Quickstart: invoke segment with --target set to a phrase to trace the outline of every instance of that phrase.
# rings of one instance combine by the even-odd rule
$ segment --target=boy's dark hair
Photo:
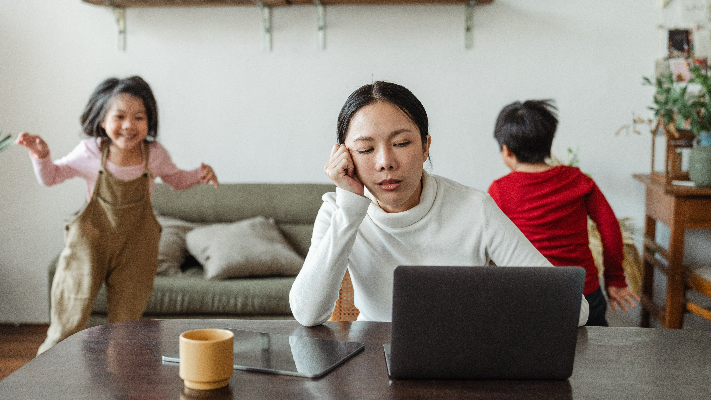
[[[500,150],[504,144],[521,163],[540,163],[550,156],[551,148],[558,122],[556,113],[557,109],[554,104],[553,100],[529,100],[522,103],[517,101],[504,107],[498,116],[495,127],[494,136],[499,144]]]
[[[115,78],[109,78],[99,84],[92,94],[80,119],[84,133],[89,136],[94,137],[108,138],[106,131],[100,126],[111,105],[111,100],[117,95],[121,93],[126,93],[141,99],[146,110],[146,114],[148,125],[148,132],[147,137],[153,139],[157,138],[158,124],[158,117],[157,104],[152,91],[148,83],[138,76],[121,79]]]
[[[349,96],[341,110],[338,117],[337,128],[337,138],[338,144],[344,144],[351,119],[356,112],[364,107],[379,101],[386,101],[396,106],[406,114],[413,122],[418,127],[423,144],[427,143],[427,136],[429,135],[427,114],[422,104],[411,91],[400,85],[393,83],[381,81],[377,81],[372,84],[365,85],[356,90]]]

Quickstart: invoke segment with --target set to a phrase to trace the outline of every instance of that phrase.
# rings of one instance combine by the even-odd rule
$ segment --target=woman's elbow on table
[[[316,310],[311,309],[292,297],[290,295],[290,305],[292,313],[294,317],[301,325],[309,327],[320,325],[327,321],[330,317],[331,313],[326,314],[315,312]]]

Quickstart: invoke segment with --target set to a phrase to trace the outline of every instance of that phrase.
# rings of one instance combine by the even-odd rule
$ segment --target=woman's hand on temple
[[[48,146],[41,137],[36,135],[32,135],[26,132],[22,132],[18,137],[15,142],[16,144],[21,145],[25,147],[30,150],[31,154],[37,159],[41,159],[47,157],[49,154],[49,150]]]
[[[354,164],[349,151],[345,145],[334,145],[328,162],[324,168],[326,175],[340,188],[364,197],[364,187],[356,173]]]

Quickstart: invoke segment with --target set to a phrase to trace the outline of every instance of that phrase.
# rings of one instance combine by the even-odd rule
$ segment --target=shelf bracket
[[[126,52],[126,19],[125,8],[114,8],[115,15],[118,29],[118,50]]]
[[[113,6],[113,2],[110,0],[104,0],[104,5],[112,10],[114,14],[116,20],[117,28],[117,39],[118,49],[121,51],[126,51],[126,16],[124,7],[117,7]]]
[[[264,51],[268,52],[272,52],[272,25],[271,8],[265,5],[261,2],[257,3],[261,11],[262,16],[263,28]]]
[[[318,44],[320,49],[323,50],[325,49],[325,7],[321,4],[320,0],[315,0],[315,2],[317,13],[317,24]]]
[[[466,12],[465,19],[465,48],[470,50],[473,46],[473,13],[474,7],[477,3],[477,0],[470,0],[466,7],[465,14]]]

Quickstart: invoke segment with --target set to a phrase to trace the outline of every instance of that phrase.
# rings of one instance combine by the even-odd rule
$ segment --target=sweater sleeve
[[[52,160],[51,154],[41,159],[30,156],[38,182],[44,186],[52,186],[63,182],[68,179],[76,177],[80,177],[93,183],[98,172],[100,161],[100,154],[96,155],[96,149],[90,148],[89,141],[85,140],[79,143],[72,151],[65,156],[55,161]]]
[[[485,197],[482,209],[482,221],[486,221],[483,228],[486,240],[487,254],[489,259],[499,266],[553,267],[553,266],[531,243],[497,206],[490,197]],[[578,326],[583,326],[587,322],[589,314],[589,306],[586,299],[582,295]]]
[[[175,165],[166,149],[159,142],[154,142],[154,146],[151,148],[150,159],[150,169],[155,177],[159,177],[167,184],[174,189],[179,190],[187,189],[200,183],[200,167],[189,170],[182,170]]]
[[[345,271],[348,265],[348,261],[359,227],[366,215],[370,200],[356,194],[337,188],[336,194],[328,193],[323,197],[324,201],[315,221],[310,248],[302,268],[292,286],[289,297],[291,310],[296,320],[304,326],[314,326],[324,323],[332,314]]]
[[[624,257],[622,237],[619,223],[611,207],[597,185],[593,185],[592,191],[588,195],[586,199],[586,205],[588,214],[595,223],[600,234],[603,252],[604,276],[605,286],[627,287],[623,266],[623,259]]]

